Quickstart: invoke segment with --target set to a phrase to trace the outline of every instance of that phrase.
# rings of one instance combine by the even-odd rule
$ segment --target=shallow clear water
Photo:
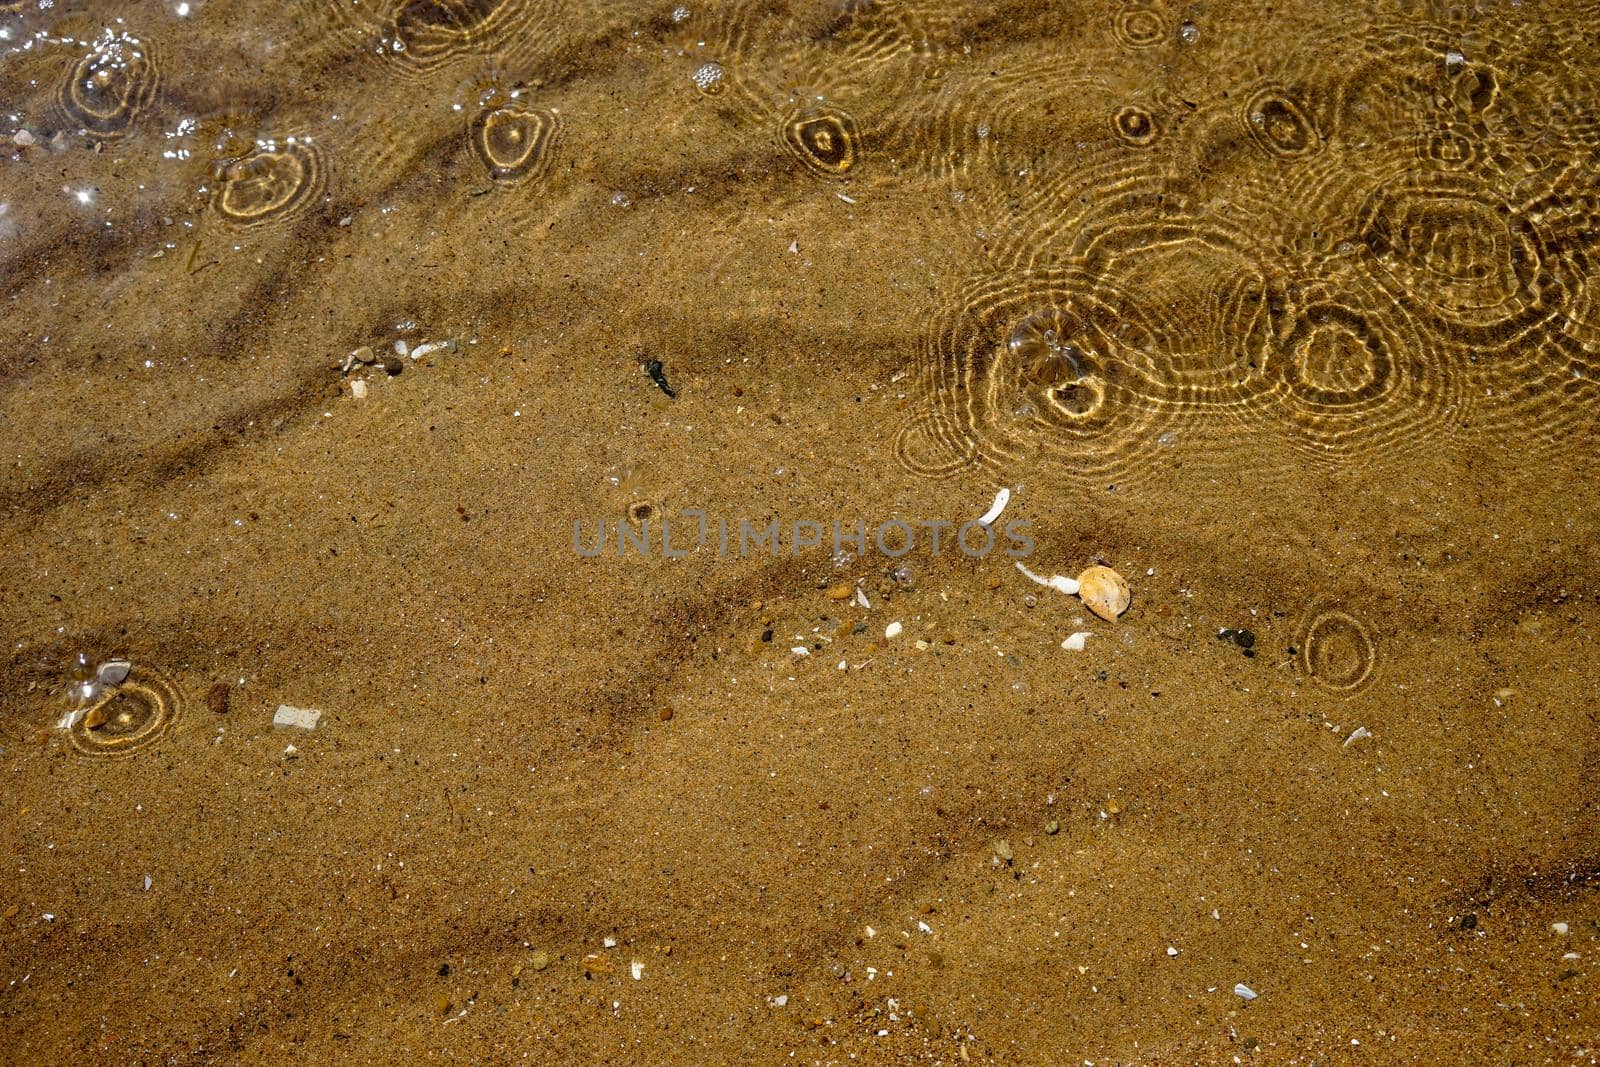
[[[1582,3],[1236,5],[860,2],[651,4],[508,0],[83,3],[0,2],[0,473],[0,769],[7,783],[0,890],[0,1045],[19,1061],[452,1058],[502,1061],[1109,1062],[1592,1062],[1600,1051],[1593,962],[1600,949],[1594,460],[1600,344],[1596,8]],[[1115,582],[1065,582],[1095,563],[1116,569],[1132,598],[1118,618]]]

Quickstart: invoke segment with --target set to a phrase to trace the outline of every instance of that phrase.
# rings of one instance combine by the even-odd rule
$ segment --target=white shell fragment
[[[368,393],[368,387],[366,381],[359,379],[355,379],[350,382],[351,395],[358,400],[365,399]]]
[[[641,980],[644,972],[644,963],[634,959],[630,964],[630,971],[632,979],[636,981]]]
[[[1257,998],[1258,994],[1248,986],[1242,983],[1237,983],[1234,988],[1235,995],[1247,1001],[1253,1000]]]
[[[1062,642],[1061,647],[1068,651],[1083,651],[1088,637],[1093,636],[1090,632],[1080,631],[1072,634]]]
[[[300,708],[288,705],[279,705],[273,717],[273,726],[278,727],[288,727],[309,730],[315,729],[322,713],[320,710]]]
[[[898,621],[893,621],[886,626],[884,633],[885,638],[891,640],[899,636],[903,631],[903,625]]]
[[[113,686],[121,684],[127,677],[131,669],[131,661],[118,659],[104,662],[98,667],[96,679],[100,685]]]
[[[1011,491],[1008,487],[1002,487],[997,493],[991,506],[977,521],[982,525],[989,526],[1000,516],[1005,509],[1010,499]]]
[[[1359,726],[1345,740],[1342,747],[1348,747],[1355,742],[1372,736],[1371,732],[1364,726]]]
[[[1076,595],[1079,591],[1079,582],[1075,579],[1060,575],[1054,575],[1048,578],[1035,574],[1019,561],[1014,565],[1024,576],[1037,583],[1054,589],[1066,595]]]

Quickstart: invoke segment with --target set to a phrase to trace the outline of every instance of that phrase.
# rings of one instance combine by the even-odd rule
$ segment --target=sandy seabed
[[[1597,721],[1600,132],[1594,4],[1189,4],[498,0],[19,2],[0,3],[0,635],[0,1061],[17,1064],[286,1062],[1258,1064],[1600,1062],[1600,725]],[[1020,572],[1011,528],[1039,577],[1114,567],[1133,595],[1115,624]],[[313,729],[273,724],[282,707],[320,712]],[[970,547],[1002,488],[992,550]]]

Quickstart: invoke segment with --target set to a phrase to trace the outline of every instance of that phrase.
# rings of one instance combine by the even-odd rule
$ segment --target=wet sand
[[[547,1063],[1590,1063],[1600,1060],[1600,726],[1595,715],[1600,519],[1591,476],[1600,400],[1594,9],[1582,4],[1496,5],[1480,17],[1403,5],[1282,10],[1038,4],[609,4],[518,1],[203,3],[0,5],[7,148],[0,156],[0,630],[8,639],[0,685],[0,1061],[26,1063],[489,1061]],[[948,543],[1005,488],[1042,576],[1107,563],[1130,582],[1133,605],[1114,625],[1018,573],[1004,542],[980,557]],[[130,661],[103,723],[57,728],[81,704],[77,662]],[[866,545],[792,547],[795,522],[868,527]],[[918,532],[904,556],[879,551],[870,532],[896,519]],[[780,528],[778,551],[737,551],[738,522]],[[704,511],[711,536],[669,559],[658,535],[694,531]],[[322,711],[313,731],[272,726],[280,704]],[[651,553],[619,555],[615,531],[650,526]],[[612,547],[583,555],[603,521]]]

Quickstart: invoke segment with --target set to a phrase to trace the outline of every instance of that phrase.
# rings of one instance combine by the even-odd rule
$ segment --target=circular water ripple
[[[1185,412],[1180,388],[1163,356],[1159,330],[1128,297],[1079,270],[1051,270],[978,279],[934,324],[926,346],[926,379],[945,454],[972,455],[995,467],[1035,460],[1059,465],[1069,476],[1087,482],[1120,482],[1146,471],[1161,434],[1177,424]]]
[[[1256,144],[1272,157],[1292,159],[1316,153],[1322,149],[1324,138],[1309,110],[1288,90],[1275,85],[1261,88],[1247,101],[1242,113],[1243,123]]]
[[[103,693],[83,711],[68,733],[74,748],[84,755],[101,758],[124,758],[150,746],[168,731],[182,712],[182,699],[176,686],[162,675],[148,668],[135,666],[124,681]]]
[[[1271,392],[1276,414],[1290,422],[1292,443],[1308,455],[1334,465],[1373,465],[1393,461],[1466,424],[1468,392],[1464,364],[1450,348],[1433,343],[1403,306],[1347,263],[1331,262],[1289,285],[1287,318],[1282,339],[1271,348],[1261,373]]]
[[[959,427],[951,418],[939,411],[917,413],[902,425],[895,438],[895,454],[902,467],[914,474],[934,480],[949,477],[974,465],[978,457],[973,454],[970,441],[962,435]]]
[[[552,37],[564,26],[560,0],[370,0],[361,4],[342,0],[292,0],[299,10],[295,22],[306,27],[305,46],[342,55],[361,53],[377,56],[401,74],[427,76],[473,56],[497,56],[513,67],[546,54]]]
[[[1139,49],[1152,47],[1160,44],[1168,38],[1170,30],[1166,16],[1154,6],[1130,5],[1119,11],[1113,18],[1113,32],[1117,41],[1125,47]]]
[[[1555,258],[1536,222],[1470,175],[1457,173],[1402,174],[1380,184],[1367,198],[1358,218],[1363,270],[1409,308],[1432,336],[1483,351],[1530,344],[1558,311],[1563,288],[1555,273]]]
[[[113,138],[124,134],[145,114],[156,95],[161,73],[146,43],[125,33],[107,32],[94,41],[92,49],[75,62],[60,88],[60,104],[72,121],[96,137]]]
[[[1301,672],[1321,685],[1337,691],[1354,692],[1366,687],[1373,680],[1378,663],[1378,649],[1369,628],[1341,605],[1327,600],[1320,600],[1313,603],[1303,614],[1296,640],[1296,662]]]
[[[833,106],[818,106],[803,109],[789,115],[782,124],[781,139],[787,151],[813,173],[829,178],[845,176],[858,163],[859,137],[855,121],[848,112]]]
[[[1149,111],[1136,105],[1130,105],[1118,111],[1114,117],[1114,126],[1117,136],[1128,143],[1141,146],[1151,144],[1159,134],[1159,128],[1155,118]]]
[[[289,138],[283,142],[268,142],[243,157],[221,167],[213,202],[218,214],[229,223],[250,227],[287,221],[302,213],[320,194],[326,183],[326,164],[321,151],[308,140]]]
[[[470,133],[473,151],[493,179],[502,182],[516,182],[545,174],[551,165],[552,147],[559,129],[558,117],[554,111],[507,105],[485,110],[472,121]]]

